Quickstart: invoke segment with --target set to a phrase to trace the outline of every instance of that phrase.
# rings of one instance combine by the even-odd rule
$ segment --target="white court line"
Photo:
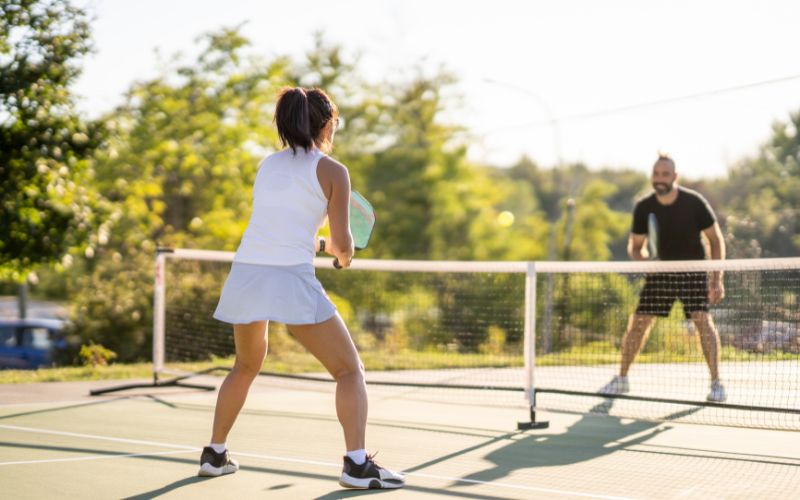
[[[21,407],[26,406],[42,406],[46,408],[50,408],[52,406],[56,407],[62,405],[71,405],[81,403],[86,403],[86,400],[66,400],[66,401],[38,402],[31,402],[9,403],[0,403],[0,409]]]
[[[570,491],[491,481],[472,480],[455,477],[412,472],[404,474],[407,476],[443,480],[462,483],[492,486],[512,489],[579,497],[609,500],[630,500],[630,498]],[[133,444],[140,444],[181,449],[181,451],[163,452],[158,454],[179,453],[200,450],[196,447],[177,444],[121,438],[106,436],[68,432],[0,424],[0,429],[4,429],[66,436]],[[340,468],[341,463],[335,463],[252,453],[236,452],[231,452],[232,455],[249,457],[284,462]],[[93,456],[91,459],[117,458],[120,456]],[[77,459],[90,459],[90,457],[77,457]],[[70,459],[55,459],[51,461],[62,461]],[[0,463],[0,465],[10,465],[10,463]],[[149,455],[145,453],[137,455]],[[46,461],[35,461],[41,463]],[[153,455],[157,453],[149,453]]]
[[[200,448],[193,450],[177,450],[161,452],[140,453],[122,454],[94,455],[56,459],[30,460],[24,461],[0,462],[0,466],[11,465],[22,465],[61,462],[67,462],[91,460],[123,458],[149,456],[183,454],[193,452],[201,452]]]
[[[115,398],[96,399],[92,400],[88,399],[81,399],[57,401],[49,401],[45,402],[37,401],[10,403],[0,403],[0,410],[7,409],[11,409],[19,407],[33,407],[45,409],[58,408],[62,406],[77,405],[89,406],[117,401],[138,399],[141,396],[133,395],[128,395],[126,396],[119,396]]]
[[[0,424],[0,429],[6,429],[27,432],[40,433],[82,438],[108,441],[132,444],[139,444],[153,446],[177,448],[188,450],[197,450],[197,446],[191,446],[172,444],[167,444],[158,442],[120,438],[87,434],[58,431],[51,430]]]

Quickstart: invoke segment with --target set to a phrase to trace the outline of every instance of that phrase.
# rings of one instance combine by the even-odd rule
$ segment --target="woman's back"
[[[292,265],[312,262],[315,252],[315,236],[318,229],[323,223],[326,215],[328,201],[317,178],[317,165],[325,155],[316,148],[312,148],[307,152],[299,147],[295,153],[289,148],[266,157],[260,165],[253,188],[253,211],[234,260],[245,263],[277,265]]]

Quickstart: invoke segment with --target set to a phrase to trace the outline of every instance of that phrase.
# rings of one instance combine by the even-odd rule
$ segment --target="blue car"
[[[26,319],[0,320],[0,369],[35,369],[39,367],[53,365],[53,354],[57,351],[69,347],[63,333],[64,321],[56,319],[38,319],[28,318]]]

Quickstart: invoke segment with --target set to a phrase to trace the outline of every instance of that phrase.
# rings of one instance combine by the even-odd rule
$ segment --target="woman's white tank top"
[[[246,263],[276,265],[293,265],[312,262],[315,254],[315,237],[327,214],[327,200],[317,178],[317,164],[325,155],[316,148],[306,151],[299,147],[295,154],[290,148],[267,156],[260,164],[254,184],[252,214],[233,261]]]

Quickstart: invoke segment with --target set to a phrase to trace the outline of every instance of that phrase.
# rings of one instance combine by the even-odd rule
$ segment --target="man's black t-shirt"
[[[632,234],[646,235],[648,231],[648,218],[651,213],[655,215],[658,225],[658,255],[661,260],[697,260],[705,258],[705,252],[701,239],[701,232],[710,227],[716,222],[715,216],[707,201],[697,192],[679,186],[677,199],[671,205],[664,205],[658,202],[655,192],[641,199],[636,203],[633,214]]]

